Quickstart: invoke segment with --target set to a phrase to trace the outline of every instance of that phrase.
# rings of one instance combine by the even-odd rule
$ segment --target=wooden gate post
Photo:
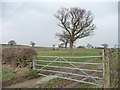
[[[33,70],[35,70],[35,60],[33,60]]]
[[[110,50],[109,49],[105,49],[102,51],[103,57],[103,88],[110,88],[110,61],[111,57],[110,54]]]
[[[120,64],[118,63],[120,63],[118,55],[119,50],[118,52],[114,49],[106,49],[104,50],[103,51],[103,88],[119,88],[120,86],[120,75],[119,77],[120,73]]]
[[[34,56],[33,59],[32,64],[33,62],[33,70],[37,69],[36,68],[36,60],[35,62],[36,56]]]
[[[117,68],[118,76],[118,88],[120,88],[120,48],[118,48],[118,70]],[[120,2],[119,3],[120,5]]]

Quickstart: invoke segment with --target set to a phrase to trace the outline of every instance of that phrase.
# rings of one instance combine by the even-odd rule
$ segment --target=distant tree
[[[79,46],[76,48],[86,48],[83,46]]]
[[[98,49],[104,49],[104,47],[100,46],[98,46],[94,48]]]
[[[64,43],[62,43],[58,45],[60,47],[58,48],[63,48],[64,47]]]
[[[7,43],[12,46],[18,44],[13,40],[11,40]]]
[[[105,48],[103,49],[108,48],[108,44],[103,44],[101,45]]]
[[[65,47],[66,49],[69,42],[70,42],[69,35],[67,32],[63,31],[62,33],[56,33],[56,35],[59,39],[59,41],[63,42],[61,43],[65,45]]]
[[[55,44],[53,44],[53,50],[55,50]]]
[[[92,44],[88,44],[85,46],[89,49],[93,48]]]
[[[36,43],[35,45],[35,42],[31,41],[31,43],[29,43],[33,46],[31,47],[35,47]]]
[[[118,48],[118,44],[117,46],[115,43],[114,48]]]
[[[55,16],[59,21],[59,22],[58,26],[62,28],[64,31],[68,33],[70,41],[70,53],[72,56],[73,52],[73,45],[77,39],[79,39],[92,35],[95,28],[95,25],[93,23],[93,16],[91,12],[89,11],[85,11],[87,10],[75,7],[73,7],[69,9],[67,8],[63,8],[59,9],[55,15]]]

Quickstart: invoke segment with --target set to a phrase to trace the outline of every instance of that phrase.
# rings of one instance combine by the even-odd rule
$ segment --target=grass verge
[[[6,70],[8,71],[3,71],[2,73],[2,77],[3,81],[5,81],[13,79],[15,77],[16,73],[11,70]]]

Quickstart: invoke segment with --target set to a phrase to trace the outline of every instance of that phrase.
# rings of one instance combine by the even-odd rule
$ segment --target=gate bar
[[[57,77],[59,78],[66,79],[66,80],[70,80],[81,83],[90,84],[94,85],[98,85],[99,84],[88,82],[80,80],[73,79],[64,77],[59,76],[61,77]]]
[[[51,66],[53,65],[47,67],[59,68],[69,69],[76,70],[80,70],[89,71],[98,72],[102,72],[104,71],[97,70],[85,69],[75,68],[67,67],[55,66]],[[46,65],[42,65],[36,64],[36,66],[44,66]]]
[[[88,82],[81,80],[79,80],[68,78],[60,76],[57,77],[60,78],[68,80],[75,81],[81,83],[91,84],[93,85],[97,85],[99,84]],[[50,76],[48,75],[47,75],[39,73],[39,75],[46,76]]]
[[[80,64],[92,64],[97,65],[102,64],[104,63],[95,63],[83,62],[70,62],[69,63]],[[69,62],[64,61],[58,61],[46,60],[36,60],[34,61],[46,62],[57,62],[61,63],[59,62],[63,63],[67,63]]]
[[[98,56],[36,56],[39,57],[46,57],[55,58],[59,57],[68,58],[100,58],[104,56],[100,55]]]
[[[36,70],[44,71],[53,72],[57,73],[68,74],[76,76],[86,77],[89,78],[101,79],[103,79],[99,77],[89,76],[78,74],[76,74],[64,72],[57,71],[49,70],[41,69],[43,70],[37,69]]]

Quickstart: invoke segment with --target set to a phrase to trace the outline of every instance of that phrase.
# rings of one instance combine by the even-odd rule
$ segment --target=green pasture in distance
[[[72,56],[70,55],[69,54],[69,49],[61,48],[60,48],[57,50],[52,50],[52,48],[46,47],[47,48],[43,47],[44,48],[41,47],[37,48],[39,47],[35,48],[35,49],[38,53],[38,56]],[[101,55],[102,50],[100,49],[86,49],[80,48],[77,48],[73,49],[74,54],[72,55],[74,56],[88,56]]]

